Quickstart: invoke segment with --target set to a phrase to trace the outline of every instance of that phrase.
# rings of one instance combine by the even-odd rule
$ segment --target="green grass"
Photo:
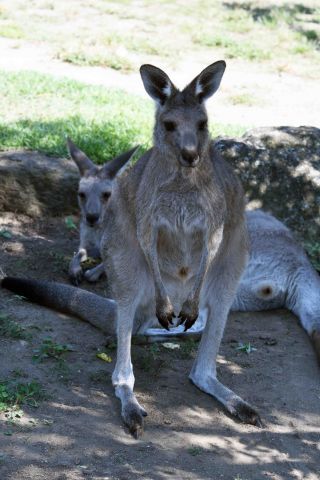
[[[194,36],[193,39],[195,43],[202,46],[211,47],[218,47],[223,48],[226,59],[227,58],[234,59],[232,58],[242,59],[250,61],[258,61],[267,60],[271,58],[271,51],[256,46],[250,42],[231,39],[224,35],[206,34],[201,33]]]
[[[73,351],[73,346],[66,344],[61,344],[54,341],[49,337],[44,339],[39,347],[33,350],[33,357],[32,357],[34,361],[42,361],[46,359],[51,358],[56,360],[60,360],[63,355],[68,352]]]
[[[152,127],[154,119],[154,109],[152,101],[121,91],[86,85],[75,81],[64,79],[59,80],[52,77],[31,72],[10,73],[2,71],[0,75],[0,96],[1,100],[0,119],[0,150],[7,150],[21,148],[41,151],[50,155],[67,156],[65,141],[67,135],[96,162],[103,162],[136,144],[142,144],[145,149],[151,146],[152,138]],[[245,132],[245,126],[233,126],[218,124],[211,126],[213,136],[222,135],[239,135]]]
[[[0,380],[0,412],[4,412],[9,411],[13,408],[17,408],[23,405],[27,405],[37,407],[39,401],[45,398],[45,395],[42,386],[38,382],[34,381],[22,383],[9,380]]]
[[[9,315],[8,315],[4,312],[0,312],[0,336],[4,336],[8,338],[17,339],[26,339],[30,337],[30,334],[27,334],[25,328],[18,323],[11,319]]]

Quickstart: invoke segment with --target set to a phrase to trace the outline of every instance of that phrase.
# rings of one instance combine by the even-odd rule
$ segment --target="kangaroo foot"
[[[79,266],[75,267],[74,267],[69,270],[69,277],[70,281],[73,285],[78,286],[81,282],[83,278],[83,272],[81,267]]]
[[[123,407],[122,412],[122,416],[125,423],[129,429],[130,434],[137,439],[142,435],[143,431],[143,417],[147,417],[147,412],[135,401],[130,401]]]
[[[239,398],[239,399],[232,403],[232,405],[226,407],[230,413],[236,417],[244,423],[250,424],[262,428],[263,424],[261,419],[257,411],[246,402]]]
[[[94,283],[98,281],[104,274],[104,269],[102,264],[98,265],[98,266],[88,270],[84,273],[84,276],[87,281],[91,283]]]

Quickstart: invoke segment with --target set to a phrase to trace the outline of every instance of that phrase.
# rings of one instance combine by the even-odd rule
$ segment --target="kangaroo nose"
[[[197,150],[195,148],[191,147],[187,148],[183,148],[181,152],[181,154],[184,160],[189,163],[192,164],[198,156]]]
[[[97,214],[87,214],[86,217],[86,219],[89,225],[93,226],[99,219],[99,215]]]

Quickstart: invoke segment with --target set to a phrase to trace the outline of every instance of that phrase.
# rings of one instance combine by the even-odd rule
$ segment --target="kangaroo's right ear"
[[[87,157],[85,153],[78,148],[71,140],[68,136],[67,141],[67,145],[69,153],[72,159],[73,159],[77,166],[82,177],[85,173],[85,172],[95,167],[94,163]]]
[[[140,147],[140,145],[138,145],[128,151],[127,151],[105,164],[104,169],[104,174],[111,179],[113,179],[119,172],[123,170],[125,165],[130,161]]]
[[[163,105],[165,102],[177,89],[171,81],[166,73],[160,69],[152,65],[146,64],[140,67],[140,73],[145,89],[152,99],[156,101],[158,104]]]

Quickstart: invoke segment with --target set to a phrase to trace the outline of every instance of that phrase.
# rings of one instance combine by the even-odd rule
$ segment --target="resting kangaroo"
[[[89,282],[95,282],[104,274],[104,268],[102,263],[84,273],[81,266],[81,262],[85,261],[88,256],[95,258],[100,258],[100,245],[102,234],[102,214],[111,195],[113,182],[116,176],[133,156],[139,147],[135,147],[117,157],[100,167],[96,165],[68,138],[67,143],[70,155],[78,167],[81,177],[79,182],[78,195],[79,206],[81,211],[80,232],[80,243],[78,251],[72,259],[69,268],[69,278],[73,284],[78,285],[84,276]]]

